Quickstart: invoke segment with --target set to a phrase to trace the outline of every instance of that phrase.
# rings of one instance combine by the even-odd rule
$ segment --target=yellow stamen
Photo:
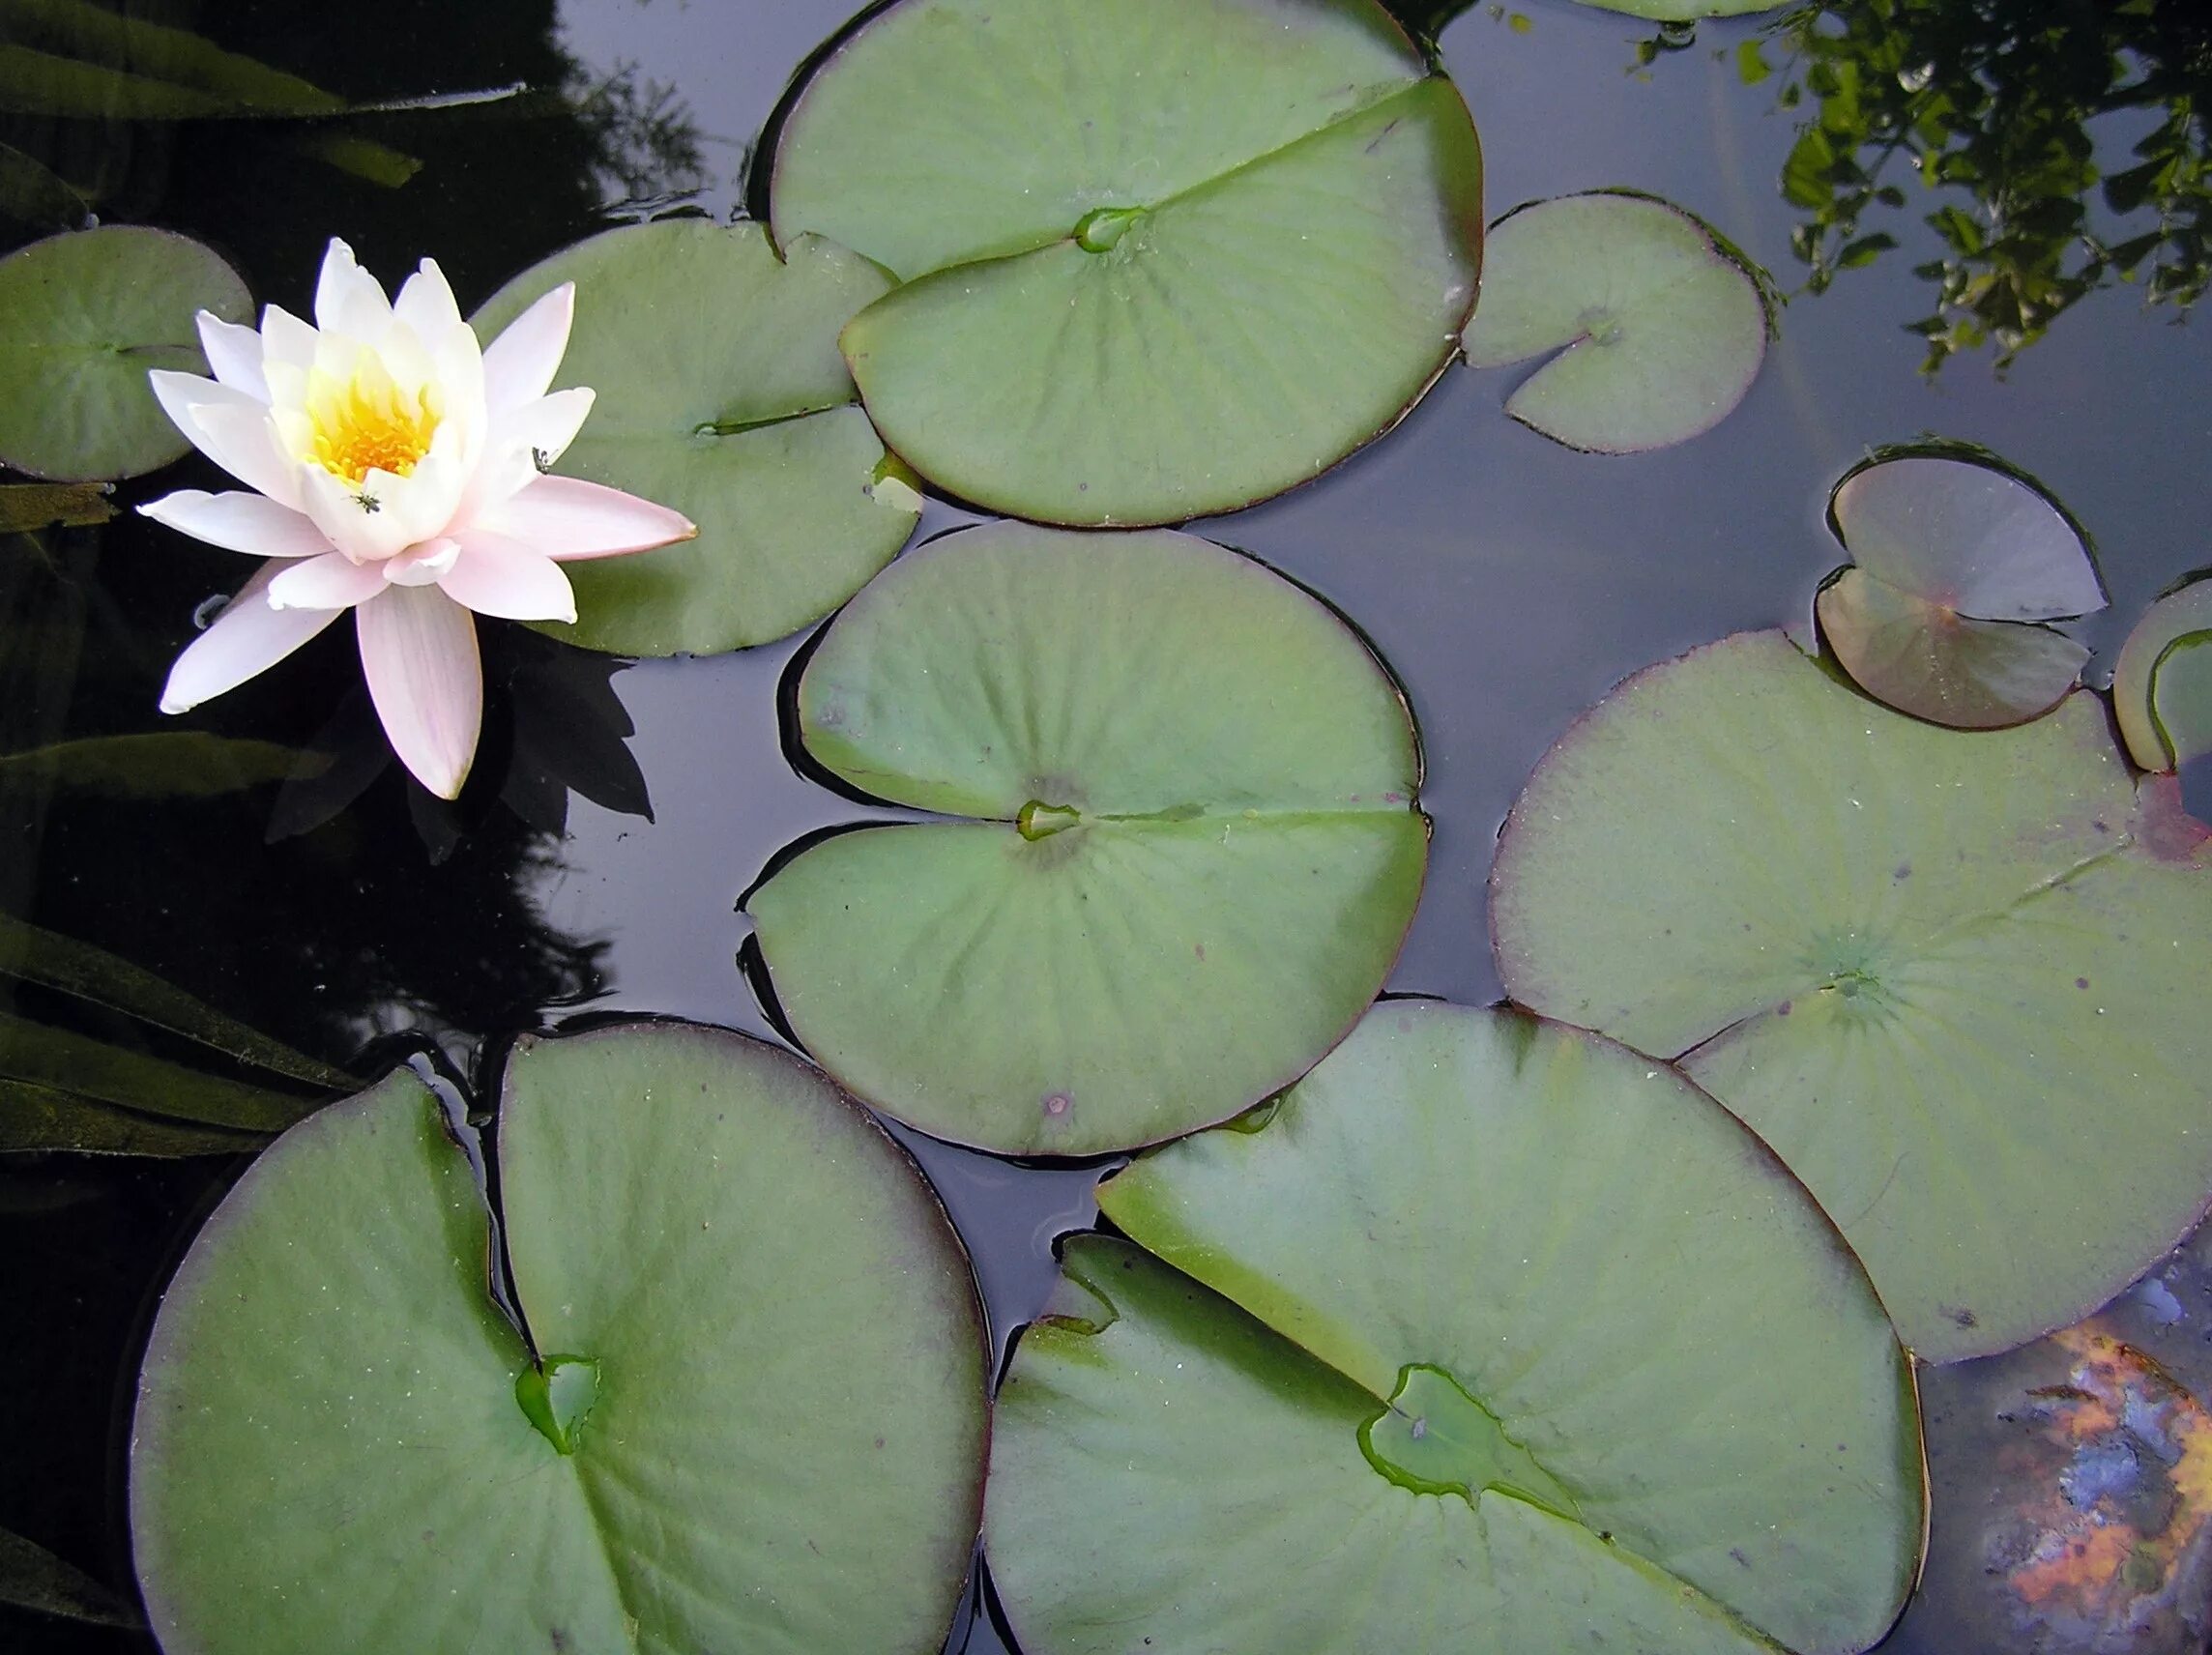
[[[312,425],[308,456],[337,478],[357,485],[374,469],[406,478],[428,452],[443,412],[434,386],[424,385],[411,397],[398,387],[374,353],[364,350],[348,382],[319,371],[310,373],[305,409]]]

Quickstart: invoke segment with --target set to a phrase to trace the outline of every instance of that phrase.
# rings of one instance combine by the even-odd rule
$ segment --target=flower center
[[[435,386],[426,383],[411,394],[401,390],[374,354],[364,351],[350,381],[318,374],[311,377],[306,409],[310,422],[309,457],[332,474],[351,483],[362,483],[372,469],[406,478],[428,451],[443,412]]]

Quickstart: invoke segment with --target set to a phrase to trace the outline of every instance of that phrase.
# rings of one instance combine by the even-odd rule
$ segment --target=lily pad
[[[1687,22],[1707,17],[1726,17],[1759,14],[1780,9],[1776,0],[1579,0],[1582,4],[1644,19],[1664,22]]]
[[[149,1616],[168,1655],[248,1649],[277,1655],[367,1646],[414,1650],[936,1649],[973,1549],[983,1438],[983,1342],[968,1268],[943,1213],[907,1158],[813,1070],[760,1044],[710,1030],[642,1026],[518,1046],[506,1069],[496,1166],[514,1295],[536,1346],[521,1339],[486,1292],[487,1212],[427,1088],[405,1072],[287,1132],[241,1179],[194,1243],[162,1303],[141,1378],[131,1459],[131,1528]]]
[[[36,477],[68,480],[112,479],[147,473],[183,456],[190,445],[155,401],[146,376],[151,368],[207,372],[193,318],[203,308],[231,323],[249,317],[251,301],[240,276],[213,250],[188,238],[141,226],[118,226],[66,233],[33,244],[0,259],[0,380],[12,389],[0,402],[0,463]]]
[[[2150,606],[2123,645],[2114,669],[2112,691],[2118,722],[2131,756],[2144,770],[2167,771],[2212,751],[2212,579],[2197,579],[2166,594]]]
[[[1086,526],[1165,523],[1238,508],[1311,479],[1396,423],[1443,370],[1473,303],[1480,259],[1480,153],[1465,102],[1375,0],[902,0],[872,18],[829,55],[791,111],[775,155],[771,209],[778,237],[822,232],[878,260],[908,283],[856,317],[841,343],[885,440],[917,470],[965,499],[1015,515]]]
[[[1908,1364],[1863,1271],[1803,1189],[1741,1125],[1672,1071],[1608,1041],[1509,1013],[1384,1002],[1255,1129],[1212,1131],[1157,1151],[1101,1186],[1101,1208],[1157,1259],[1102,1237],[1068,1242],[1059,1296],[1023,1337],[999,1398],[985,1522],[993,1576],[1023,1647],[1039,1655],[1236,1649],[1733,1652],[1860,1650],[1881,1637],[1911,1586],[1924,1518],[1918,1425]]]
[[[2097,697],[2079,691],[2048,718],[2001,732],[1954,733],[1888,712],[1838,682],[1776,633],[1736,636],[1631,679],[1570,731],[1543,761],[1510,817],[1492,880],[1494,939],[1507,991],[1528,1006],[1672,1058],[1771,1144],[1846,1231],[1911,1348],[1937,1362],[1994,1351],[2080,1319],[2191,1228],[2212,1189],[2212,1136],[2202,1125],[2212,1079],[2212,1021],[2203,1016],[2202,986],[2212,963],[2212,858],[2168,779],[2138,789]]]
[[[1332,611],[1255,562],[1182,534],[1100,537],[996,524],[943,537],[886,571],[830,627],[798,687],[800,731],[809,755],[853,786],[900,804],[984,821],[871,828],[820,841],[778,869],[746,902],[784,1013],[816,1059],[860,1096],[934,1135],[1010,1153],[1089,1154],[1153,1141],[1231,1117],[1301,1074],[1352,1026],[1385,979],[1419,899],[1428,824],[1412,806],[1420,762],[1408,709],[1382,666]]]
[[[1770,328],[1768,305],[1751,269],[1700,219],[1669,203],[1639,194],[1606,190],[1525,204],[1493,224],[1488,238],[1481,305],[1464,338],[1466,359],[1474,368],[1502,365],[1555,351],[1561,353],[1522,383],[1505,404],[1507,413],[1547,437],[1584,451],[1623,454],[1666,447],[1697,436],[1724,420],[1746,395],[1762,363]]]
[[[1839,484],[1830,504],[1830,523],[1857,565],[1820,592],[1817,612],[1829,646],[1855,682],[1888,706],[1952,727],[1990,729],[2047,712],[2075,685],[2089,651],[2036,623],[2102,610],[2107,599],[2078,529],[2039,489],[2002,468],[1942,454],[1902,452],[1859,468]]]
[[[580,434],[556,465],[559,472],[626,490],[682,511],[700,527],[697,538],[646,553],[567,566],[577,592],[577,624],[541,623],[540,630],[585,647],[626,654],[712,653],[769,643],[831,612],[895,556],[918,520],[919,499],[903,483],[881,489],[887,460],[834,343],[840,327],[891,283],[867,261],[814,236],[793,239],[780,257],[763,226],[677,219],[606,231],[551,257],[507,284],[474,318],[487,339],[560,282],[577,283],[576,322],[555,385],[592,387],[597,397]]]

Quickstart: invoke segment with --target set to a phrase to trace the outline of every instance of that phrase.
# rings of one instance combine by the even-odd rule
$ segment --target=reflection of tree
[[[709,181],[692,114],[674,88],[640,76],[636,64],[623,63],[609,75],[596,78],[579,65],[572,67],[565,94],[594,140],[596,152],[590,166],[605,200],[613,206],[657,206],[698,192]]]
[[[2212,121],[2212,9],[2198,0],[1835,0],[1792,14],[1775,31],[1790,59],[1780,102],[1813,111],[1785,165],[1783,194],[1809,216],[1792,236],[1814,292],[1898,245],[1868,218],[1907,205],[1909,175],[1947,197],[1927,217],[1944,250],[1918,272],[1938,286],[1935,310],[1909,327],[1927,338],[1931,372],[1955,352],[1994,345],[1999,371],[2073,304],[2114,281],[2139,281],[2150,300],[2187,310],[2212,282],[2212,174],[2206,160]],[[2096,151],[2117,139],[2134,143],[2131,165],[2107,173]],[[1748,80],[1772,73],[1748,44],[1738,60]]]

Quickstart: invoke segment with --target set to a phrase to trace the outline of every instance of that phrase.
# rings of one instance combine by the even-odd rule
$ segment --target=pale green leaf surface
[[[1933,1361],[1997,1350],[2072,1321],[2103,1301],[2193,1225],[2212,1185],[2212,1134],[2202,1128],[2212,1040],[2200,995],[2212,953],[2212,871],[2168,783],[2138,793],[2096,697],[2077,693],[2049,717],[2003,732],[1948,732],[1889,712],[1833,681],[1777,634],[1733,637],[1628,681],[1553,748],[1514,809],[1493,878],[1493,929],[1502,978],[1517,1001],[1664,1057],[1687,1053],[1690,1072],[1776,1147],[1856,1245],[1909,1346]]]
[[[1392,425],[1442,371],[1473,300],[1480,243],[1480,152],[1463,102],[1374,0],[906,0],[872,18],[824,61],[797,102],[778,144],[771,201],[777,234],[829,233],[909,279],[855,320],[843,341],[872,418],[903,458],[964,499],[1037,520],[1094,526],[1164,523],[1240,507],[1308,479]]]
[[[165,1298],[143,1376],[133,1453],[132,1520],[142,1583],[165,1650],[309,1655],[339,1647],[688,1652],[703,1648],[936,1650],[964,1575],[979,1499],[985,1357],[972,1284],[948,1224],[904,1155],[814,1072],[780,1053],[717,1031],[643,1025],[519,1047],[509,1066],[497,1163],[517,1295],[544,1356],[597,1364],[597,1394],[563,1393],[570,1453],[539,1432],[517,1396],[530,1356],[487,1294],[485,1207],[425,1089],[404,1073],[285,1136],[250,1169],[195,1243]]]
[[[1723,1603],[1778,1640],[1797,1649],[1864,1648],[1887,1628],[1911,1582],[1921,1524],[1917,1421],[1904,1357],[1864,1272],[1798,1184],[1729,1116],[1669,1069],[1607,1041],[1515,1016],[1386,1001],[1255,1130],[1208,1133],[1154,1152],[1101,1188],[1102,1209],[1133,1237],[1382,1399],[1409,1364],[1448,1372],[1575,1501],[1585,1530]],[[1540,1581],[1547,1549],[1529,1536]]]
[[[2166,671],[2181,657],[2177,648],[2212,634],[2212,580],[2197,580],[2163,595],[2147,609],[2125,642],[2114,665],[2112,694],[2118,723],[2131,757],[2143,770],[2172,770],[2180,761],[2212,749],[2212,681],[2201,669],[2212,664],[2199,656],[2183,667],[2174,679],[2170,725],[2164,700]]]
[[[1505,404],[1508,414],[1570,448],[1604,453],[1637,452],[1684,441],[1719,423],[1745,396],[1763,360],[1769,319],[1756,281],[1698,219],[1668,203],[1617,191],[1599,191],[1528,204],[1494,223],[1487,241],[1481,300],[1463,339],[1469,364],[1483,368],[1561,352],[1520,385]]]
[[[0,461],[36,477],[76,480],[131,477],[155,469],[186,453],[190,445],[155,401],[146,377],[150,368],[206,372],[192,318],[203,307],[233,323],[249,319],[251,300],[239,276],[213,250],[179,235],[136,226],[112,226],[51,237],[0,258],[0,380],[12,388],[0,404]]]
[[[681,219],[611,230],[560,252],[509,282],[473,318],[487,341],[551,287],[577,282],[576,320],[556,387],[590,386],[597,394],[591,417],[555,470],[628,491],[683,512],[700,527],[697,538],[648,552],[567,565],[577,595],[579,622],[541,629],[590,648],[633,654],[711,653],[771,642],[813,622],[844,601],[896,554],[918,518],[914,502],[874,488],[884,450],[863,414],[835,340],[840,327],[890,284],[869,262],[814,236],[795,239],[780,257],[763,226]]]
[[[952,536],[908,557],[864,592],[826,634],[800,685],[800,733],[811,754],[854,786],[902,803],[999,822],[871,828],[814,844],[747,899],[781,1007],[815,1056],[859,1094],[929,1132],[1011,1152],[1088,1153],[1147,1142],[1233,1115],[1297,1075],[1348,1029],[1383,980],[1418,899],[1427,825],[1412,807],[1420,763],[1406,707],[1380,663],[1327,608],[1250,560],[1178,534],[1093,537],[1000,525]],[[1025,833],[1012,822],[1032,803],[1061,812],[1059,831]]]

